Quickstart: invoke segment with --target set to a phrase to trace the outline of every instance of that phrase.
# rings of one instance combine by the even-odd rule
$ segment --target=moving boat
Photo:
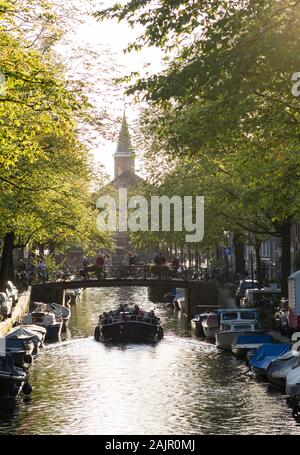
[[[135,314],[133,310],[127,308],[123,311],[115,311],[110,314],[105,313],[104,316],[99,318],[99,323],[95,329],[94,337],[96,341],[130,342],[144,342],[161,340],[163,337],[163,329],[158,318],[152,313],[143,312],[145,315]]]
[[[203,328],[202,322],[205,321],[210,313],[203,313],[201,314],[196,314],[191,321],[191,328],[195,334],[195,335],[199,337],[204,338],[205,336]]]
[[[25,382],[27,379],[27,375],[21,368],[15,367],[13,359],[8,353],[4,356],[0,356],[0,399],[5,399],[15,397],[19,394],[22,389],[25,394],[31,394],[31,387]]]
[[[30,313],[24,317],[22,323],[25,325],[32,325],[32,324],[40,326],[46,329],[46,339],[52,338],[56,338],[60,335],[62,328],[63,320],[50,311],[44,310],[46,311],[35,310]]]
[[[49,305],[50,312],[51,311],[58,317],[63,320],[63,329],[66,330],[71,315],[71,311],[69,308],[56,303],[53,303]]]
[[[216,346],[220,349],[231,350],[231,346],[234,341],[238,335],[245,335],[250,332],[254,334],[261,334],[261,332],[257,330],[257,322],[253,321],[248,321],[250,322],[223,323],[220,328],[216,333],[215,337],[216,341]]]
[[[246,359],[248,351],[256,351],[262,344],[269,343],[273,343],[273,336],[266,334],[258,334],[254,332],[246,335],[240,335],[236,337],[231,346],[232,353],[238,358],[242,359]]]
[[[252,370],[257,376],[262,377],[267,377],[267,368],[271,362],[271,361],[279,358],[285,354],[290,351],[291,347],[290,343],[282,344],[271,344],[263,344],[255,353],[249,362]]]

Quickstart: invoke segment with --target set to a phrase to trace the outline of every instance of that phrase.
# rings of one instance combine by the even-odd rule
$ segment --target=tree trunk
[[[194,250],[195,254],[195,267],[198,272],[199,269],[199,255],[198,248],[196,245]]]
[[[52,240],[50,243],[49,241],[49,247],[48,245],[49,250],[49,254],[50,254],[54,255],[55,251],[55,244]]]
[[[284,298],[288,298],[288,278],[290,274],[291,270],[291,222],[292,221],[288,220],[282,224],[281,228],[282,244],[281,269],[282,279],[281,287]]]
[[[261,241],[257,240],[255,242],[256,266],[256,279],[258,282],[258,287],[260,290],[263,286],[263,280],[262,265],[260,253],[261,243]]]
[[[244,275],[246,266],[245,262],[244,251],[244,244],[241,240],[240,234],[239,233],[235,233],[233,237],[233,241],[235,258],[235,273],[237,274]]]
[[[40,257],[44,257],[44,252],[45,248],[44,244],[40,244],[38,245],[39,255]]]
[[[14,237],[14,233],[10,232],[5,235],[4,240],[1,265],[0,272],[0,290],[5,290],[7,280],[14,281],[14,276],[13,257]]]

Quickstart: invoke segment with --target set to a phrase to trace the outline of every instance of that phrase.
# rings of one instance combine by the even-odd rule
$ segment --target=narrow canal
[[[267,384],[257,382],[246,374],[247,370],[243,363],[228,354],[218,351],[215,346],[191,337],[184,317],[155,305],[164,325],[165,339],[155,345],[105,345],[94,341],[92,335],[99,313],[116,306],[121,302],[132,302],[149,309],[155,307],[147,298],[147,289],[92,289],[84,291],[80,303],[72,309],[72,317],[68,331],[61,341],[47,345],[35,361],[30,373],[30,381],[33,387],[33,393],[30,402],[25,402],[20,398],[13,402],[0,402],[0,434],[169,434],[300,434],[300,426],[295,423],[282,395],[270,391]]]

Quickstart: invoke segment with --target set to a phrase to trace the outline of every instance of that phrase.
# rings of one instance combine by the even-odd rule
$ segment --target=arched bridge
[[[115,270],[111,271],[107,278],[104,273],[96,273],[97,277],[91,277],[85,274],[81,279],[61,280],[32,285],[32,301],[41,301],[47,303],[57,302],[65,305],[65,291],[69,289],[88,288],[127,287],[147,287],[153,290],[162,291],[162,295],[168,292],[173,288],[181,288],[185,289],[185,310],[187,314],[191,314],[192,306],[199,305],[204,302],[207,307],[220,305],[218,287],[215,282],[209,281],[209,278],[215,278],[215,273],[209,273],[205,268],[205,272],[193,269],[187,269],[175,272],[169,269],[160,269],[158,273],[154,274],[153,269],[144,268],[127,270],[124,275],[124,268],[122,268],[122,274]]]

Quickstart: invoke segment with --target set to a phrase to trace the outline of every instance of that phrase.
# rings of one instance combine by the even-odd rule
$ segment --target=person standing
[[[104,269],[105,261],[104,257],[100,252],[96,260],[97,273],[99,279],[104,276],[105,278],[105,274]]]
[[[38,259],[37,269],[39,277],[42,281],[44,283],[46,282],[48,277],[47,268],[45,263],[42,259]]]
[[[111,276],[112,263],[112,259],[110,255],[108,254],[106,254],[105,261],[105,269],[109,277],[110,276]]]

